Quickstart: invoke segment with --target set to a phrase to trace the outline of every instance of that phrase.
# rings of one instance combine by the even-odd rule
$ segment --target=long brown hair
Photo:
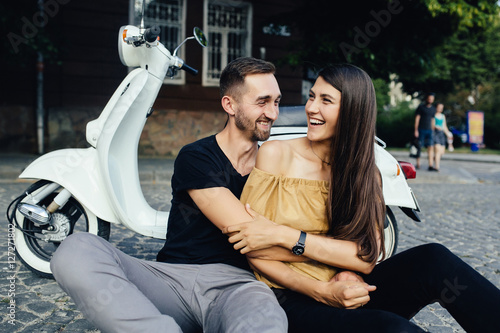
[[[331,146],[331,158],[332,164],[328,211],[330,225],[329,234],[336,238],[354,241],[359,245],[358,255],[363,261],[375,263],[382,252],[385,257],[383,234],[385,211],[385,204],[383,199],[380,174],[376,166],[374,149],[376,116],[377,112],[375,91],[371,80],[367,73],[355,66],[347,64],[341,64],[328,67],[320,71],[319,75],[327,82],[341,92],[341,103],[339,116]],[[377,238],[381,237],[381,245],[379,250]]]

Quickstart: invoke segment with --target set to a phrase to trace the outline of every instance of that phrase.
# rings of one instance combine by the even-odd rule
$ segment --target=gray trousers
[[[59,247],[51,260],[51,269],[56,280],[64,291],[69,294],[79,309],[91,322],[103,332],[215,332],[287,332],[287,317],[271,291],[265,284],[256,280],[251,272],[224,264],[209,264],[203,265],[162,263],[142,260],[130,256],[113,247],[110,243],[97,236],[86,233],[79,233],[69,236]]]

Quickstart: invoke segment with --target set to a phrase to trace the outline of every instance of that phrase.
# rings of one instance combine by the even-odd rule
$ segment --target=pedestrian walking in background
[[[435,160],[434,167],[437,172],[440,168],[440,161],[445,152],[446,142],[447,138],[453,140],[453,136],[447,127],[446,118],[443,112],[444,106],[441,102],[436,105],[436,113],[434,117],[434,156]]]
[[[425,97],[424,103],[420,104],[416,110],[415,115],[414,136],[419,139],[421,148],[427,148],[428,156],[428,171],[438,171],[434,166],[434,141],[433,137],[434,127],[434,117],[436,113],[436,109],[433,105],[435,97],[433,93],[427,93]],[[416,168],[420,169],[421,164],[419,155],[416,160]]]

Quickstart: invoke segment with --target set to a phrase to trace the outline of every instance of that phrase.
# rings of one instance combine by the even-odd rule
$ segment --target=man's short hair
[[[248,57],[242,57],[234,60],[229,63],[222,72],[220,78],[220,92],[221,98],[227,95],[237,98],[239,93],[236,90],[244,84],[245,77],[248,75],[257,74],[275,74],[275,66],[271,63],[264,60]]]

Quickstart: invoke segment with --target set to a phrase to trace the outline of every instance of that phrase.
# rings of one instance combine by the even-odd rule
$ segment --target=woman
[[[376,264],[383,247],[384,205],[379,174],[374,161],[374,141],[376,114],[375,92],[369,76],[357,67],[349,65],[339,65],[323,69],[311,90],[306,107],[308,122],[308,137],[285,141],[272,141],[264,144],[259,151],[255,168],[250,175],[241,198],[242,202],[249,203],[255,211],[248,209],[255,221],[225,228],[224,232],[230,235],[229,240],[242,253],[247,254],[258,278],[272,287],[287,315],[291,332],[419,332],[423,331],[408,320],[425,306],[438,300],[468,332],[498,331],[500,324],[496,311],[500,306],[500,290],[441,245],[433,244],[416,247]]]
[[[447,139],[454,139],[452,134],[447,127],[446,118],[443,112],[444,105],[442,103],[438,103],[436,107],[436,114],[434,118],[434,144],[435,168],[438,172],[440,168],[440,161],[442,156],[444,155],[446,144]],[[454,146],[450,145],[450,149]]]

